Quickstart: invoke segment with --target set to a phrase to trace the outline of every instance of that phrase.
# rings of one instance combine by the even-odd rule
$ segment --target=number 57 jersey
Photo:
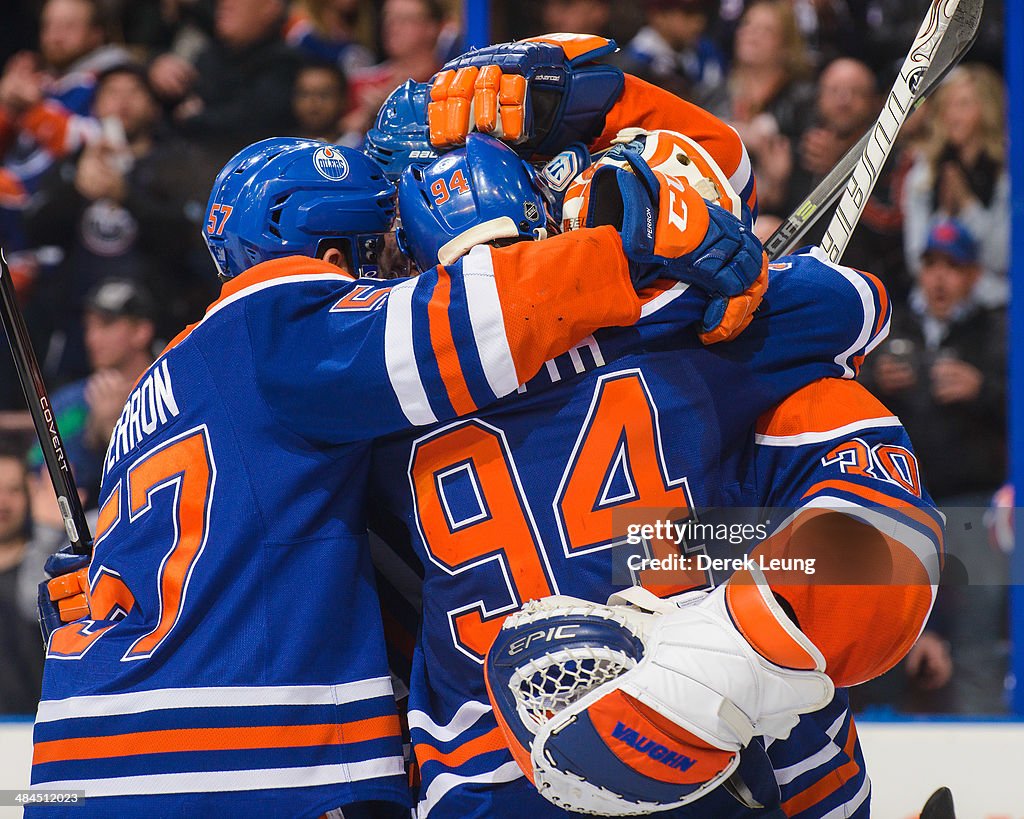
[[[354,279],[326,262],[297,256],[267,261],[231,280],[200,322],[177,338],[137,383],[114,431],[106,457],[95,551],[89,571],[89,617],[57,629],[51,634],[34,734],[33,786],[86,792],[85,807],[35,806],[33,812],[94,816],[235,815],[257,803],[268,815],[302,817],[369,800],[409,804],[398,715],[386,660],[379,606],[366,539],[365,497],[371,438],[457,415],[446,394],[453,383],[464,390],[459,411],[466,412],[509,392],[553,356],[604,324],[630,323],[641,310],[624,262],[600,279],[556,253],[615,252],[620,240],[610,227],[526,249],[561,263],[540,285],[563,308],[548,312],[515,268],[522,254],[485,248],[468,261],[400,282]],[[464,363],[454,347],[472,354]]]
[[[694,330],[703,309],[703,299],[683,285],[649,293],[641,320],[632,328],[602,330],[570,352],[551,361],[519,391],[469,418],[377,441],[371,471],[371,527],[402,551],[408,536],[424,571],[421,635],[413,655],[409,723],[422,781],[417,803],[420,817],[563,815],[533,793],[505,746],[487,700],[481,663],[504,618],[530,599],[561,593],[603,602],[611,593],[634,583],[654,584],[655,576],[632,568],[631,556],[649,555],[647,543],[627,543],[628,526],[658,520],[697,520],[708,510],[752,505],[749,489],[755,482],[748,459],[757,417],[795,391],[820,378],[853,378],[863,356],[885,336],[889,311],[885,290],[874,277],[831,264],[816,248],[771,265],[768,291],[753,324],[733,342],[704,348]],[[726,580],[698,571],[681,584],[692,587]]]

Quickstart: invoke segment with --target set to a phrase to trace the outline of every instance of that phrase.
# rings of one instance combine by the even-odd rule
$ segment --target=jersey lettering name
[[[149,371],[130,395],[112,434],[105,461],[104,473],[109,472],[119,459],[135,448],[139,443],[173,418],[179,416],[179,409],[174,396],[172,383],[166,358]]]

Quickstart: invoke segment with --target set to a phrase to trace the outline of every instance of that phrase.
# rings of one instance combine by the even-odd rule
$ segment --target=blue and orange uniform
[[[691,325],[700,318],[702,305],[683,284],[647,292],[641,319],[632,328],[601,331],[551,362],[516,394],[470,416],[413,434],[403,433],[376,443],[370,479],[374,514],[394,537],[395,523],[403,524],[424,570],[422,630],[413,661],[409,723],[422,782],[417,801],[419,817],[565,816],[535,792],[508,751],[487,699],[481,662],[504,618],[528,600],[558,593],[602,601],[613,592],[638,582],[669,595],[684,588],[724,582],[729,575],[715,572],[668,578],[630,568],[630,557],[672,553],[673,543],[628,540],[629,526],[661,519],[679,522],[749,519],[755,525],[762,506],[788,500],[771,496],[757,481],[766,457],[753,447],[757,418],[788,396],[823,378],[846,383],[887,330],[889,308],[886,293],[874,277],[833,265],[814,249],[771,265],[769,286],[756,320],[733,342],[704,348]],[[809,719],[809,735],[771,746],[783,765],[801,765],[822,748],[823,731],[845,744],[845,703],[838,699],[832,721],[822,729]],[[725,793],[709,812],[677,813],[681,816],[730,816],[740,804]],[[721,545],[681,543],[682,551],[720,556]],[[833,756],[814,776],[825,776],[846,761]],[[805,784],[794,768],[790,782]]]
[[[140,379],[124,408],[105,456],[95,551],[88,572],[89,615],[51,633],[34,735],[33,788],[85,790],[85,807],[32,806],[30,814],[114,816],[213,815],[257,804],[271,815],[314,816],[340,806],[369,801],[408,804],[408,786],[366,535],[365,490],[370,438],[475,410],[516,388],[551,358],[603,325],[630,324],[641,312],[615,230],[603,228],[518,251],[482,248],[466,261],[398,283],[354,278],[323,261],[294,256],[265,262],[232,279],[199,322],[182,331]],[[613,261],[594,276],[596,258]]]

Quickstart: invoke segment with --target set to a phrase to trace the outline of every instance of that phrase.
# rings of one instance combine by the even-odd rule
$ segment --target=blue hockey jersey
[[[629,526],[653,520],[713,520],[719,509],[749,510],[753,526],[760,506],[788,503],[759,486],[753,434],[758,417],[790,394],[822,378],[852,378],[864,355],[886,335],[889,309],[884,289],[873,277],[830,264],[817,248],[772,264],[768,292],[754,323],[734,342],[705,349],[689,326],[699,319],[703,304],[681,285],[650,294],[636,327],[601,331],[554,362],[513,395],[470,417],[413,435],[402,434],[375,445],[370,494],[381,530],[394,535],[396,520],[410,536],[424,570],[422,633],[414,656],[409,722],[422,781],[417,805],[420,817],[564,816],[534,792],[506,748],[487,701],[480,665],[504,617],[529,599],[559,593],[602,601],[612,592],[639,581],[663,593],[725,581],[730,572],[698,571],[675,577],[631,568],[631,559],[663,553],[674,545],[645,539],[630,543]],[[831,709],[805,719],[807,736],[777,745],[780,765],[801,765],[826,742],[847,741],[845,699],[841,693]],[[696,553],[700,544],[682,543],[681,550]],[[678,815],[725,816],[729,813],[699,813]]]
[[[545,361],[604,324],[629,324],[641,311],[615,231],[604,227],[585,236],[506,250],[481,249],[463,262],[401,282],[357,281],[325,262],[294,256],[261,264],[228,283],[203,319],[178,336],[137,383],[113,432],[105,460],[95,551],[89,572],[91,617],[54,630],[48,645],[42,696],[35,724],[32,781],[34,788],[85,790],[84,807],[34,806],[29,812],[83,816],[210,816],[255,805],[270,815],[314,816],[347,803],[374,800],[409,803],[399,727],[366,540],[365,487],[371,437],[469,412],[513,390]],[[525,261],[536,278],[517,269]]]

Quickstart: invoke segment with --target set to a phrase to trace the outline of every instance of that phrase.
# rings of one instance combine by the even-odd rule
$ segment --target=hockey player
[[[314,816],[342,806],[346,816],[381,816],[407,810],[408,797],[398,725],[365,540],[364,502],[370,438],[471,412],[516,388],[548,360],[604,325],[631,324],[642,311],[619,236],[611,227],[504,250],[482,249],[466,261],[397,283],[368,279],[393,216],[394,188],[363,154],[315,142],[279,138],[255,144],[236,155],[219,174],[208,204],[205,236],[225,286],[202,320],[181,332],[141,378],[116,425],[105,459],[95,551],[89,569],[56,577],[47,588],[68,624],[49,634],[43,691],[34,733],[33,787],[86,791],[86,806],[34,805],[30,813],[137,816],[238,814],[254,807],[273,815]],[[759,254],[739,274],[741,290],[761,272]]]
[[[654,284],[635,328],[602,331],[551,363],[516,394],[468,418],[377,443],[372,471],[372,496],[382,528],[402,523],[424,565],[423,625],[414,660],[409,724],[422,778],[417,815],[434,817],[564,816],[523,777],[531,768],[529,747],[510,730],[511,753],[487,698],[481,664],[505,617],[529,599],[557,593],[598,601],[637,582],[667,596],[689,588],[732,587],[755,633],[771,638],[800,633],[751,585],[731,579],[733,569],[710,558],[740,557],[762,539],[749,533],[742,544],[630,535],[645,523],[755,525],[766,505],[806,512],[762,530],[775,532],[757,548],[768,556],[832,559],[859,585],[819,598],[818,587],[769,568],[767,578],[801,610],[800,649],[813,644],[814,679],[774,724],[730,688],[717,701],[735,701],[753,726],[734,728],[744,740],[722,751],[724,728],[713,722],[691,730],[720,751],[707,755],[725,771],[737,747],[755,736],[778,737],[767,749],[772,766],[752,783],[791,816],[865,815],[869,787],[843,687],[879,673],[909,648],[932,602],[940,524],[921,488],[913,455],[897,420],[850,379],[864,354],[885,336],[889,305],[874,277],[831,264],[814,248],[775,264],[759,316],[736,341],[707,348],[682,328],[701,317],[702,302],[691,305],[693,288]],[[656,194],[658,225],[682,215],[674,209],[688,186],[708,188],[692,175],[693,143],[677,136],[646,138],[620,150],[585,179],[579,223],[614,214],[623,225],[624,238],[645,218],[630,218],[631,207]],[[619,794],[625,774],[643,801],[677,805],[679,793],[713,780],[705,763],[686,777],[620,744],[619,759],[585,752],[610,738],[588,736],[572,750],[593,767],[569,769]],[[472,220],[465,217],[474,206],[481,224],[494,215],[482,190],[473,187],[472,139],[464,151],[447,155],[446,169],[463,169],[470,190],[462,201],[433,207],[418,194],[433,168],[401,181],[404,233],[413,253],[420,219],[438,229],[461,207],[464,231]],[[672,815],[717,818],[759,815],[720,787]],[[749,656],[730,643],[739,680],[772,682],[769,670],[756,677]],[[725,186],[722,172],[706,178],[730,210],[739,198]],[[609,802],[573,800],[560,791],[562,804],[600,812]],[[640,560],[691,558],[660,572]],[[687,197],[689,224],[699,224],[699,202]],[[640,713],[651,737],[659,716]],[[424,265],[438,247],[419,244]]]

